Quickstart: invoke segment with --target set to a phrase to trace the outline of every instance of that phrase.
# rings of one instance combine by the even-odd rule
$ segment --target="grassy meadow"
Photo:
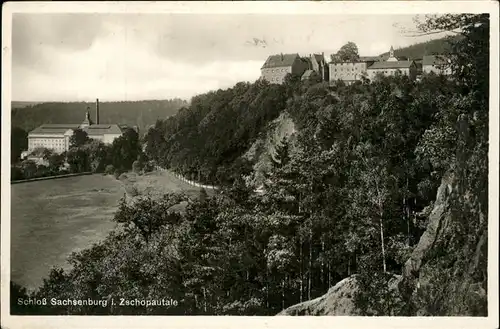
[[[178,192],[182,192],[191,197],[196,197],[199,195],[200,187],[195,187],[185,182],[180,180],[171,173],[167,171],[155,171],[142,175],[138,175],[132,172],[127,173],[120,177],[121,180],[127,189],[131,187],[135,187],[140,195],[149,195],[153,197],[158,197],[166,193]],[[206,191],[208,195],[212,195],[214,190],[207,189]]]
[[[70,253],[87,247],[103,238],[115,225],[111,220],[118,204],[119,199],[123,196],[124,191],[121,183],[110,176],[92,175],[33,182],[11,185],[11,280],[30,289],[37,287],[53,266],[67,266],[66,259]]]
[[[120,181],[111,176],[98,175],[82,176],[17,184],[11,186],[11,280],[30,289],[38,288],[53,266],[68,267],[66,259],[72,252],[86,248],[104,238],[115,225],[112,220],[120,198],[126,193],[126,187],[135,186],[141,195],[146,194],[157,196],[170,192],[184,192],[191,196],[198,196],[199,188],[190,185],[178,179],[169,172],[159,171],[140,176],[129,172]]]

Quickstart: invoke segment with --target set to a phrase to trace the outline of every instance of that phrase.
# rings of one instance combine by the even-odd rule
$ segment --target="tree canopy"
[[[351,42],[349,42],[342,46],[336,54],[332,54],[331,57],[332,62],[336,63],[343,62],[355,62],[359,60],[359,54],[357,45],[353,42],[349,41]]]

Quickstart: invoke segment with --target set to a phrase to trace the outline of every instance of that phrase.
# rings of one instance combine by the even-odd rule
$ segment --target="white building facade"
[[[78,128],[78,125],[68,126],[70,125],[58,125],[57,127],[54,125],[42,125],[28,134],[28,153],[30,153],[34,150],[38,148],[45,148],[53,151],[57,153],[61,153],[67,151],[69,148],[70,143],[69,140],[72,135],[74,130]]]
[[[70,147],[70,139],[76,129],[80,129],[87,133],[88,137],[92,139],[101,141],[105,144],[112,144],[114,140],[123,135],[122,127],[116,124],[99,124],[99,104],[97,99],[96,104],[96,125],[91,121],[89,111],[86,112],[85,120],[80,124],[44,124],[28,133],[28,150],[24,154],[29,154],[36,149],[45,148],[57,153],[62,153],[68,151]]]
[[[432,73],[440,75],[440,74],[445,75],[452,75],[452,70],[449,61],[446,57],[438,55],[429,55],[423,57],[422,64],[422,71],[427,74]]]
[[[307,60],[302,58],[297,54],[280,54],[278,55],[273,55],[268,57],[266,61],[261,68],[261,79],[268,81],[269,83],[278,84],[283,84],[285,80],[286,75],[289,74],[295,75],[301,77],[305,71],[309,68],[310,64]]]
[[[329,81],[332,82],[336,81],[341,80],[349,84],[360,80],[363,76],[367,77],[367,69],[371,62],[344,62],[340,63],[329,63]]]
[[[386,76],[393,76],[397,74],[406,75],[411,79],[415,79],[417,74],[417,67],[414,61],[403,61],[391,62],[385,61],[387,62],[377,62],[370,66],[367,70],[368,78],[371,80],[375,78],[379,74]]]

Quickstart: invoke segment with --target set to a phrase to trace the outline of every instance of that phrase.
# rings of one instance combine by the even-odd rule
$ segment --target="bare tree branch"
[[[457,35],[461,34],[460,32],[456,31],[431,31],[429,32],[424,32],[416,34],[410,35],[407,36],[410,37],[418,37],[422,36],[431,35],[442,33],[444,33],[448,32],[453,33]]]

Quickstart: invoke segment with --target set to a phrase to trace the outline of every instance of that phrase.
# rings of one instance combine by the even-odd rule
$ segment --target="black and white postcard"
[[[282,327],[397,328],[401,327],[498,328],[498,3],[486,1],[398,2],[242,2],[13,2],[4,4],[2,22],[2,235],[1,306],[2,328],[93,327],[141,328],[158,327],[187,328]]]

